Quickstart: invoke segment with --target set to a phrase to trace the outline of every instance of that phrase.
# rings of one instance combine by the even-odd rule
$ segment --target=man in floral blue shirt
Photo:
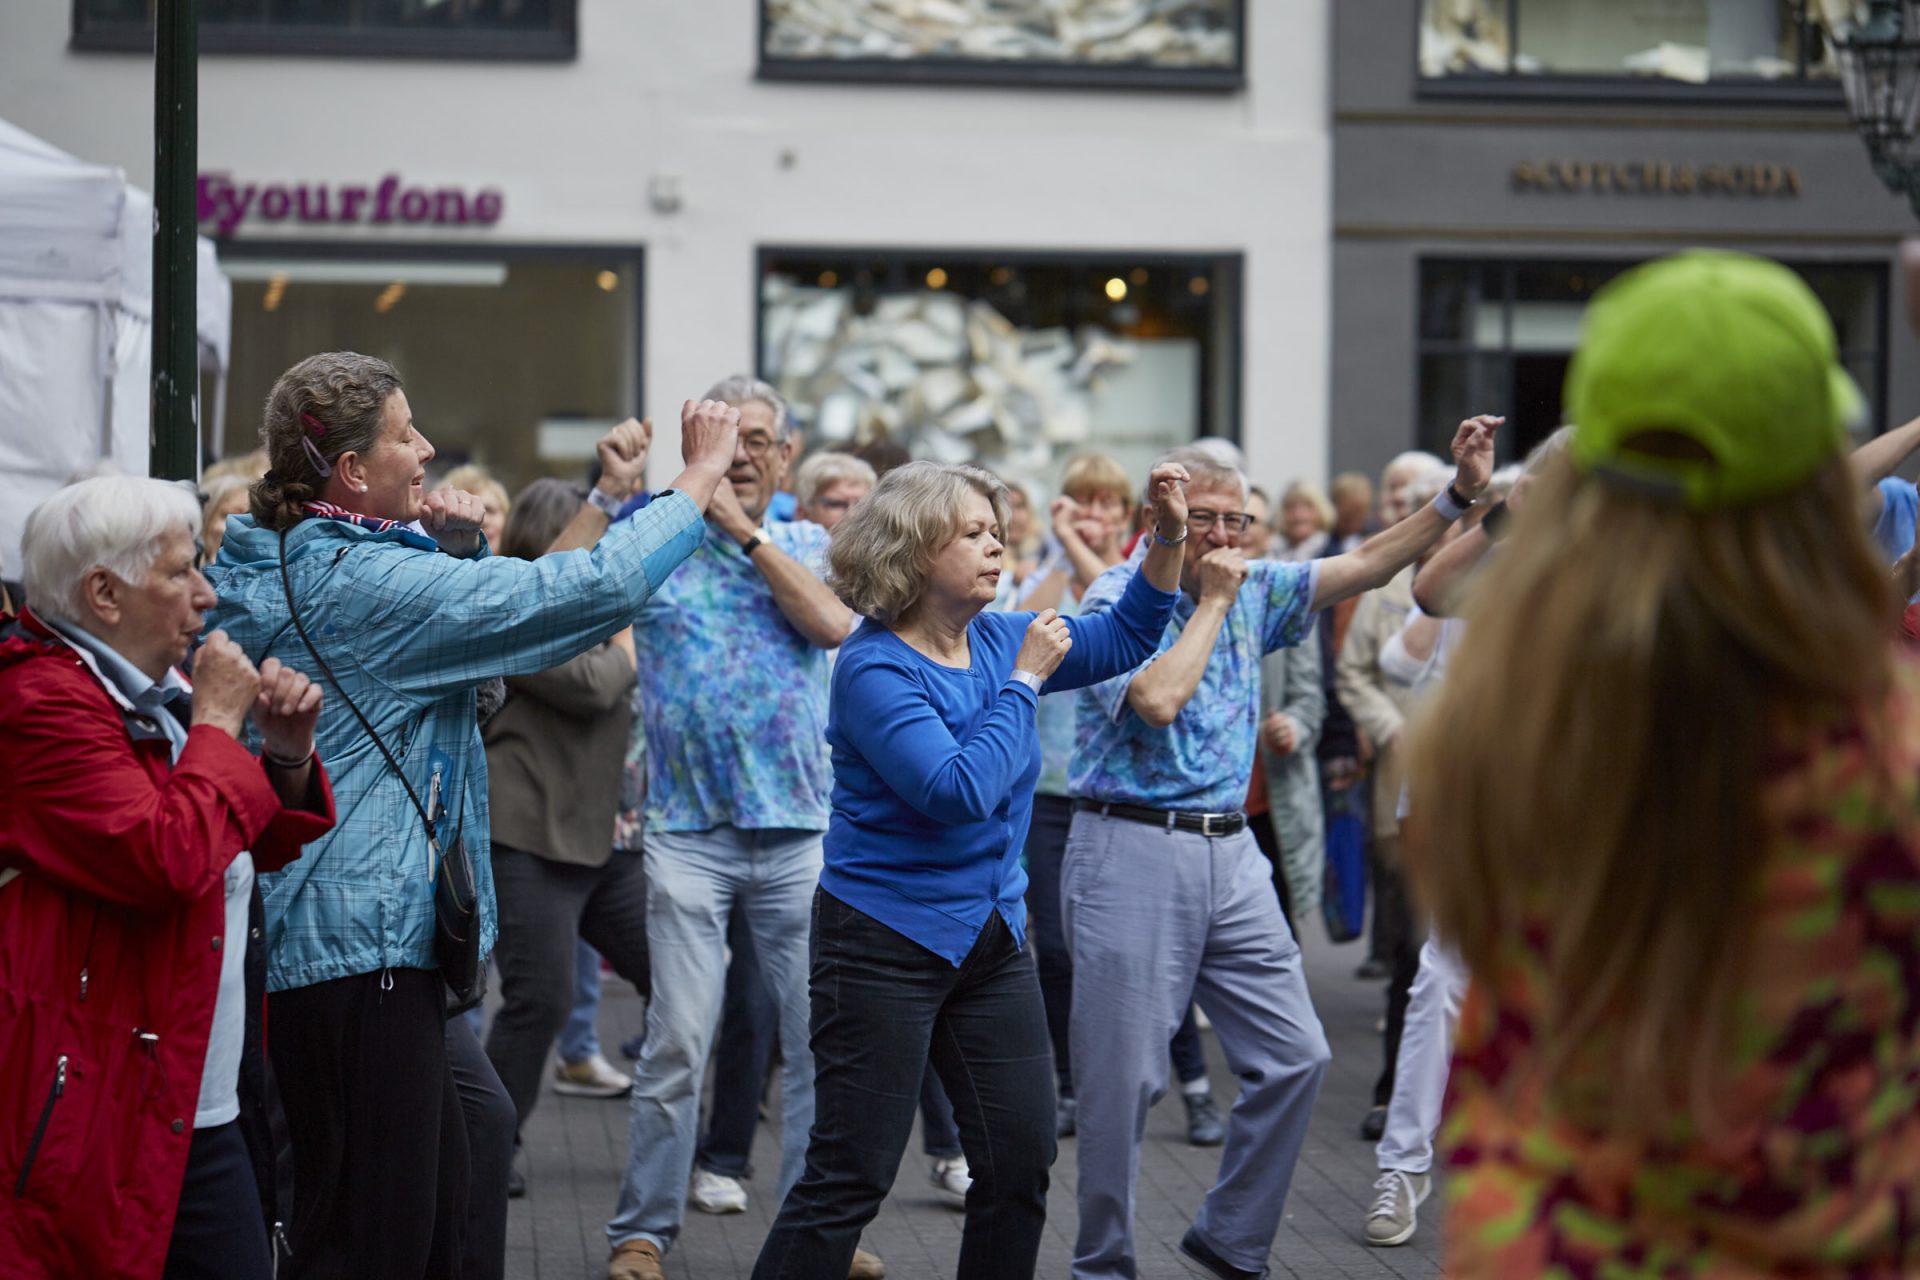
[[[647,747],[644,840],[653,985],[642,1052],[634,1073],[629,1157],[609,1235],[611,1280],[652,1280],[681,1226],[695,1154],[700,1090],[721,1002],[728,918],[738,901],[746,915],[767,988],[778,1003],[783,1060],[783,1158],[777,1196],[781,1199],[801,1174],[813,1112],[813,1061],[809,1046],[808,946],[812,897],[820,871],[832,780],[827,748],[828,651],[842,644],[853,617],[819,578],[829,535],[809,521],[761,524],[796,449],[783,399],[766,383],[741,376],[724,380],[708,396],[740,409],[740,445],[709,512],[703,543],[643,609],[634,628]]]
[[[1148,1107],[1167,1090],[1167,1044],[1196,994],[1242,1087],[1230,1116],[1220,1176],[1182,1242],[1182,1250],[1223,1280],[1254,1280],[1263,1275],[1329,1052],[1305,985],[1300,956],[1241,808],[1252,771],[1263,655],[1309,636],[1315,611],[1384,583],[1442,536],[1489,482],[1496,418],[1463,422],[1454,441],[1456,480],[1436,503],[1350,552],[1310,563],[1246,562],[1236,544],[1248,524],[1245,475],[1198,449],[1177,449],[1161,460],[1187,467],[1189,517],[1181,596],[1158,652],[1140,667],[1081,693],[1068,783],[1076,808],[1061,875],[1062,910],[1074,967],[1071,1039],[1079,1134],[1078,1234],[1072,1271],[1077,1280],[1136,1275],[1132,1226],[1138,1142]],[[1103,573],[1080,602],[1083,614],[1111,607],[1134,569],[1130,563]]]

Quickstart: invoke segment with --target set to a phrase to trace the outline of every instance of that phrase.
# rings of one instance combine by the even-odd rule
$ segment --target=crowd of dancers
[[[1409,1241],[1446,1152],[1451,1273],[1902,1275],[1920,1264],[1920,1012],[1920,705],[1904,659],[1919,492],[1891,474],[1920,443],[1920,423],[1848,451],[1858,405],[1821,307],[1789,271],[1757,259],[1696,252],[1628,272],[1596,299],[1567,387],[1571,421],[1521,466],[1494,470],[1500,417],[1467,418],[1442,458],[1403,454],[1381,474],[1261,491],[1223,441],[1174,448],[1139,478],[1097,452],[1072,458],[1052,501],[976,467],[822,451],[808,456],[774,387],[733,376],[681,409],[681,474],[647,492],[651,425],[629,420],[603,437],[589,487],[541,479],[515,495],[470,467],[428,483],[435,456],[391,364],[351,352],[311,356],[278,379],[262,414],[263,458],[211,469],[200,492],[122,475],[77,480],[32,511],[23,542],[23,604],[0,650],[0,1276],[489,1277],[504,1275],[507,1202],[529,1188],[515,1148],[543,1090],[632,1099],[627,1157],[607,1228],[608,1280],[655,1280],[694,1210],[746,1208],[753,1132],[776,1060],[781,1154],[760,1280],[884,1276],[862,1241],[921,1122],[928,1177],[966,1213],[955,1274],[973,1280],[1033,1275],[1058,1141],[1079,1143],[1072,1274],[1132,1278],[1139,1156],[1147,1109],[1177,1085],[1193,1142],[1222,1153],[1180,1249],[1222,1280],[1265,1276],[1329,1056],[1295,938],[1313,918],[1351,931],[1355,875],[1332,851],[1365,831],[1374,903],[1368,972],[1386,985],[1381,1076],[1365,1117],[1380,1168],[1359,1233],[1381,1248]],[[647,997],[621,1072],[594,1035],[602,963]],[[1224,1114],[1207,1083],[1196,1001],[1238,1086]]]

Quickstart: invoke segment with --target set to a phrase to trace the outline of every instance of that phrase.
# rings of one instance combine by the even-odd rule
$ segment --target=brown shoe
[[[857,1248],[849,1272],[849,1280],[884,1280],[886,1272],[884,1264],[878,1256],[861,1248]]]
[[[653,1242],[643,1239],[625,1241],[615,1249],[608,1265],[608,1280],[664,1280],[664,1273],[658,1248]]]

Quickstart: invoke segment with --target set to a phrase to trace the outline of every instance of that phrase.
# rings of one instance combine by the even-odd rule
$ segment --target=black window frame
[[[1731,106],[1826,107],[1845,103],[1844,92],[1838,77],[1819,81],[1806,79],[1807,0],[1791,0],[1799,6],[1802,33],[1799,76],[1793,80],[1727,79],[1694,84],[1651,76],[1583,74],[1524,74],[1513,67],[1513,52],[1518,52],[1519,8],[1524,0],[1505,0],[1514,47],[1505,72],[1469,72],[1429,78],[1420,71],[1417,52],[1424,20],[1424,0],[1412,0],[1415,95],[1423,99],[1499,99],[1525,101],[1660,102]]]
[[[1202,434],[1218,435],[1244,446],[1245,253],[1239,251],[1145,250],[1118,249],[1101,251],[925,246],[826,245],[814,243],[756,245],[751,316],[754,322],[753,366],[756,377],[766,377],[764,279],[777,259],[811,258],[856,260],[889,271],[887,284],[877,287],[883,292],[909,292],[917,286],[907,270],[932,258],[946,263],[988,268],[1033,266],[1085,268],[1121,261],[1150,267],[1169,266],[1210,271],[1217,287],[1231,289],[1233,314],[1224,345],[1225,377],[1220,380],[1226,404],[1216,403],[1215,380],[1203,361],[1199,382],[1196,418]]]
[[[1452,357],[1477,363],[1480,357],[1493,357],[1506,363],[1510,380],[1513,357],[1513,311],[1518,273],[1527,268],[1583,264],[1624,271],[1661,255],[1623,256],[1587,253],[1555,253],[1546,255],[1493,257],[1466,253],[1440,252],[1417,256],[1412,314],[1415,328],[1412,359],[1413,411],[1410,448],[1424,448],[1422,413],[1424,404],[1422,366],[1427,359]],[[1424,331],[1428,268],[1497,269],[1502,276],[1502,345],[1496,349],[1480,349],[1467,342],[1428,338]],[[1845,368],[1850,360],[1871,356],[1875,362],[1871,385],[1858,385],[1866,401],[1867,438],[1878,437],[1889,429],[1889,410],[1891,271],[1885,259],[1858,257],[1805,258],[1767,256],[1796,272],[1840,269],[1877,277],[1878,293],[1873,326],[1877,349],[1841,347],[1835,357]],[[1477,371],[1470,374],[1469,404],[1461,406],[1460,417],[1477,412],[1505,412],[1508,407],[1479,394]]]
[[[858,83],[1143,90],[1234,93],[1247,87],[1248,0],[1229,0],[1237,37],[1233,64],[1219,68],[1155,67],[1143,64],[1108,64],[941,58],[901,59],[809,59],[769,58],[766,43],[771,26],[767,0],[757,0],[755,78],[768,82]]]
[[[416,29],[376,26],[344,27],[200,22],[199,45],[202,54],[541,62],[570,61],[577,57],[578,0],[552,0],[559,7],[553,25],[544,29]],[[113,22],[90,18],[86,11],[87,0],[72,0],[72,26],[69,48],[77,52],[152,54],[155,45],[152,22]]]

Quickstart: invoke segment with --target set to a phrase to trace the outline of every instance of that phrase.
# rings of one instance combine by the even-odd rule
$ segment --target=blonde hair
[[[969,490],[985,496],[992,507],[999,537],[1004,538],[1009,512],[1006,485],[990,473],[973,465],[948,465],[918,460],[887,471],[867,498],[855,506],[835,529],[829,556],[829,585],[849,608],[882,626],[895,628],[919,601],[932,560],[959,532],[961,506]]]
[[[200,482],[203,491],[211,491],[215,482],[225,478],[239,478],[250,484],[264,476],[269,466],[268,454],[264,448],[257,448],[249,453],[225,457],[210,464],[202,470]]]
[[[870,488],[879,482],[874,468],[861,459],[845,452],[828,451],[812,454],[802,462],[794,473],[794,491],[797,504],[802,507],[810,506],[821,490],[837,483],[846,482],[865,483]]]
[[[1316,514],[1318,527],[1322,532],[1331,529],[1337,517],[1333,505],[1317,485],[1307,480],[1295,480],[1289,484],[1282,494],[1277,514],[1283,514],[1287,506],[1295,502],[1302,502],[1312,507]],[[1359,477],[1363,483],[1365,477]]]
[[[1373,484],[1368,476],[1360,472],[1349,471],[1336,475],[1331,482],[1330,493],[1332,500],[1337,502],[1349,496],[1364,496],[1368,506],[1372,506],[1373,496]]]
[[[1083,453],[1073,457],[1066,465],[1060,491],[1068,497],[1109,496],[1117,499],[1122,508],[1130,511],[1134,503],[1134,492],[1124,467],[1111,457],[1098,453]]]
[[[1872,714],[1889,684],[1892,591],[1862,529],[1857,491],[1843,460],[1798,491],[1760,505],[1690,512],[1578,475],[1564,454],[1547,458],[1510,536],[1467,605],[1468,636],[1408,733],[1409,868],[1440,933],[1458,944],[1477,981],[1496,994],[1531,937],[1545,940],[1534,1045],[1554,1099],[1599,1123],[1649,1132],[1683,1107],[1710,1124],[1753,942],[1757,886],[1772,834],[1761,801],[1768,753],[1834,709]]]
[[[504,485],[492,475],[488,469],[478,464],[468,463],[451,469],[434,488],[438,490],[454,490],[469,493],[484,500],[491,499],[496,503],[503,517],[511,511],[513,504],[512,499]]]

